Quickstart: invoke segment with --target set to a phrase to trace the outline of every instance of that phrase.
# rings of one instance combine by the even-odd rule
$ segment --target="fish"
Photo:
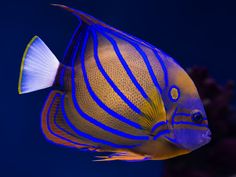
[[[87,151],[108,153],[111,155],[97,156],[95,161],[108,161],[119,160],[133,162],[151,160],[163,160],[187,154],[209,143],[211,139],[211,135],[205,110],[195,85],[184,69],[169,55],[145,41],[117,29],[83,12],[63,5],[52,4],[68,11],[78,18],[78,26],[74,33],[61,62],[57,58],[45,43],[37,36],[33,37],[25,49],[21,65],[18,86],[19,95],[51,87],[52,89],[43,107],[41,118],[41,129],[46,139],[55,144]]]

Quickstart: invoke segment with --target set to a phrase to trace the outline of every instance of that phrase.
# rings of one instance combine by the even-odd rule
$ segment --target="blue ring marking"
[[[105,29],[104,30],[106,31],[129,43],[135,48],[142,57],[145,63],[152,80],[154,84],[161,94],[162,92],[162,90],[159,84],[153,71],[147,56],[143,50],[136,44],[131,40],[127,40],[122,36],[118,35],[112,31]],[[99,26],[98,29],[101,33],[103,33],[104,36],[106,36],[107,39],[110,40],[113,45],[114,48],[119,58],[124,60],[124,63],[125,61],[122,56],[114,39],[111,39],[113,38],[107,35],[103,32],[102,31],[102,29],[99,29]],[[126,70],[125,66],[123,65],[125,69]],[[131,70],[130,72],[132,73]],[[129,76],[131,77],[130,74]],[[140,87],[142,88],[141,85]],[[115,43],[115,47],[114,45]]]
[[[79,18],[79,23],[71,38],[69,43],[64,53],[64,54],[63,58],[65,58],[68,51],[70,47],[75,36],[79,30],[80,28],[82,23],[80,19]]]
[[[97,138],[82,131],[78,129],[72,124],[67,116],[66,112],[65,111],[64,104],[62,104],[62,112],[65,119],[65,120],[70,127],[80,136],[82,136],[82,137],[87,139],[93,142],[98,143],[104,144],[115,148],[133,148],[138,146],[141,144],[131,145],[121,145],[117,144],[101,139]],[[64,103],[64,101],[65,95],[64,95],[60,98],[62,99],[61,102]]]
[[[155,130],[161,126],[167,124],[167,122],[163,121],[161,121],[157,123],[152,127],[151,132],[152,133],[154,133]]]
[[[61,71],[60,78],[60,86],[64,86],[64,78],[65,72],[65,68],[63,67]]]
[[[181,91],[180,93],[180,89],[175,85],[172,85],[169,90],[168,93],[169,99],[173,102],[177,102],[180,97]],[[178,95],[179,96],[175,99],[172,98],[171,93],[171,92],[173,88],[177,89]]]
[[[138,123],[131,121],[125,117],[117,113],[111,109],[105,104],[100,100],[91,87],[90,83],[89,82],[85,66],[84,60],[85,47],[85,43],[81,52],[81,63],[82,71],[84,76],[84,80],[88,91],[90,95],[97,104],[104,110],[109,114],[115,118],[116,118],[122,122],[127,124],[131,126],[141,130],[143,129]],[[143,139],[147,140],[149,138],[146,136],[140,136],[141,139]],[[86,38],[87,41],[88,37],[88,35]],[[136,137],[138,136],[133,136]],[[127,135],[129,135],[128,133]]]
[[[131,80],[132,82],[141,94],[146,100],[149,100],[150,99],[145,91],[139,83],[132,72],[122,55],[118,46],[115,40],[111,38],[111,37],[107,35],[101,30],[98,31],[112,44],[113,48],[114,49],[117,56],[125,70],[127,74]]]
[[[98,44],[97,37],[94,31],[92,30],[91,30],[93,35],[94,45],[95,43],[94,48],[94,56],[96,63],[98,67],[98,68],[104,77],[113,89],[121,98],[132,110],[141,115],[142,114],[143,114],[140,109],[135,106],[119,89],[112,80],[106,72],[102,66],[99,59],[98,54]]]
[[[162,136],[166,134],[169,134],[170,132],[170,130],[164,130],[162,131],[161,131],[156,135],[153,137],[153,140],[156,140]]]
[[[162,68],[164,74],[165,88],[167,88],[169,84],[169,78],[167,69],[164,62],[158,53],[154,48],[153,51]]]
[[[61,139],[76,145],[85,146],[89,146],[86,144],[81,144],[68,139],[56,134],[51,130],[49,122],[49,115],[51,111],[52,106],[57,96],[60,96],[60,94],[56,94],[53,99],[50,105],[48,110],[46,120],[48,121],[46,121],[49,132],[54,136],[55,136]],[[48,139],[45,135],[46,139],[55,144],[60,145],[67,147],[66,145],[56,143],[49,139]],[[54,117],[55,120],[55,116],[57,112],[55,112]],[[90,147],[92,147],[91,145]],[[42,127],[41,128],[42,130]]]

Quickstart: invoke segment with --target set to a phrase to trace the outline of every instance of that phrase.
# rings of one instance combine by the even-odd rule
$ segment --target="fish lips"
[[[211,141],[211,133],[209,129],[207,130],[203,130],[185,129],[177,129],[175,130],[174,131],[174,135],[176,139],[177,146],[179,146],[182,148],[193,151],[194,150],[199,148],[207,144]]]

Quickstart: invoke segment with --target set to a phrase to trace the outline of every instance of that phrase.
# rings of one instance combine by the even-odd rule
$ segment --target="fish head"
[[[168,127],[169,125],[172,138],[168,140],[170,140],[179,147],[182,148],[192,151],[201,147],[210,142],[211,138],[211,132],[209,128],[208,127],[208,121],[204,110],[200,103],[196,100],[192,100],[187,106],[180,105],[174,109],[170,119],[170,122],[168,122]]]
[[[166,109],[167,117],[168,127],[170,131],[170,135],[165,138],[170,141],[179,147],[190,151],[190,152],[210,142],[211,138],[211,132],[208,126],[208,122],[205,110],[195,85],[191,78],[188,75],[177,63],[171,62],[171,70],[169,78],[169,86],[167,87],[164,100]]]

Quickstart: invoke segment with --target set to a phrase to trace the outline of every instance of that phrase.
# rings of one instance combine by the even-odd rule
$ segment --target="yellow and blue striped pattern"
[[[167,120],[165,107],[163,97],[175,104],[181,94],[177,86],[175,89],[176,92],[172,100],[168,96],[173,96],[173,92],[168,92],[169,88],[174,88],[170,83],[170,74],[167,65],[165,54],[151,45],[141,40],[113,28],[81,12],[69,9],[80,18],[80,23],[68,48],[65,57],[71,66],[71,70],[67,72],[68,68],[62,68],[59,79],[60,85],[65,85],[65,80],[70,87],[61,92],[54,95],[57,99],[57,104],[53,101],[47,102],[44,112],[48,112],[48,114],[44,113],[43,119],[44,123],[43,130],[48,138],[57,143],[70,146],[92,149],[110,149],[108,148],[128,149],[137,147],[150,140],[155,141],[159,138],[170,134],[171,130],[166,128],[167,124],[176,125],[193,125],[185,121],[173,121],[179,114],[176,107],[171,120]],[[66,77],[66,72],[70,73],[70,78]],[[170,136],[165,137],[174,143]],[[54,114],[50,112],[60,112],[60,114]],[[206,127],[206,124],[200,126]],[[53,117],[54,121],[50,121]]]
[[[131,37],[129,38],[118,31],[114,31],[101,25],[90,25],[86,24],[82,21],[80,24],[79,36],[76,45],[73,46],[73,53],[71,57],[72,70],[71,73],[71,92],[61,95],[61,100],[60,107],[62,114],[58,118],[63,118],[75,136],[78,136],[89,145],[94,146],[108,146],[114,148],[123,148],[134,147],[150,139],[151,130],[154,125],[163,125],[158,122],[165,122],[165,116],[160,121],[155,113],[155,109],[164,109],[162,105],[155,104],[156,97],[161,97],[162,90],[168,85],[168,76],[165,64],[159,55],[157,50],[151,46],[144,45]],[[64,83],[64,79],[60,77],[60,83]],[[146,128],[143,124],[149,125]],[[64,76],[64,72],[60,75]],[[62,132],[66,132],[61,129]]]

